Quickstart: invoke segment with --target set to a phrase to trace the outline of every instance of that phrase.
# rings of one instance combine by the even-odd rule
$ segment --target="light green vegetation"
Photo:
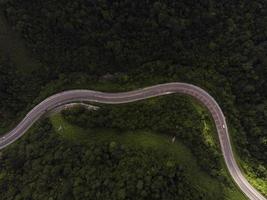
[[[221,149],[220,148],[219,138],[217,133],[215,124],[213,120],[212,119],[211,121],[212,117],[208,110],[202,105],[194,99],[192,99],[192,104],[198,112],[202,116],[203,126],[202,136],[203,136],[205,143],[217,149]],[[227,180],[235,184],[228,171],[224,161],[222,160],[221,159],[221,163],[224,168],[221,169],[220,174],[227,178]],[[228,195],[231,196],[232,199],[240,199],[244,198],[242,194],[241,195],[239,191],[235,191],[228,188],[226,188],[227,192]],[[234,154],[235,153],[235,149],[233,145]],[[235,155],[235,157],[239,159],[238,156]]]
[[[249,183],[258,190],[264,195],[267,196],[267,180],[263,177],[266,177],[266,175],[264,176],[259,176],[262,177],[264,178],[259,178],[260,177],[256,175],[256,171],[252,169],[253,163],[247,162],[241,159],[237,152],[235,144],[231,140],[231,143],[234,155],[237,162],[242,172],[245,176]],[[233,134],[231,135],[236,135],[237,130],[231,126],[229,127],[228,125],[229,129],[229,132]],[[263,166],[261,167],[263,167],[261,171],[265,174],[267,173],[266,171],[267,171],[265,167]]]
[[[214,146],[219,146],[219,142],[217,133],[216,132],[216,128],[214,122],[210,120],[211,118],[211,114],[209,114],[208,110],[199,104],[196,100],[192,100],[193,106],[197,109],[200,114],[201,112],[203,117],[202,117],[204,125],[203,132],[203,136],[205,139],[206,143],[211,145]],[[231,139],[231,144],[232,146],[233,152],[237,161],[248,181],[256,188],[264,194],[267,195],[267,181],[256,177],[254,170],[252,170],[250,165],[239,158],[238,153],[237,154],[235,143],[232,142],[232,140]],[[230,175],[227,170],[224,161],[223,164],[225,167],[221,172],[223,174],[227,174],[229,175],[225,177],[229,177]],[[235,135],[236,130],[231,126],[230,127],[228,123],[229,131],[233,135]],[[228,178],[230,180],[234,183],[232,179]]]
[[[251,166],[243,161],[240,162],[242,167],[245,172],[245,175],[248,181],[255,187],[263,194],[266,196],[267,196],[267,180],[262,179],[257,177],[255,174],[255,170],[251,169]],[[261,171],[264,173],[266,173],[266,168],[265,168],[262,166],[261,165],[262,169]]]
[[[89,145],[97,141],[114,141],[119,142],[126,145],[133,146],[140,146],[144,148],[151,148],[170,153],[183,165],[188,173],[187,175],[192,184],[199,187],[203,190],[210,194],[219,195],[225,195],[224,199],[234,200],[238,199],[241,200],[245,198],[241,192],[236,188],[231,187],[231,188],[221,185],[216,179],[212,178],[207,174],[202,171],[197,164],[196,160],[189,149],[178,140],[173,144],[171,142],[171,138],[167,136],[160,134],[150,132],[146,131],[128,132],[119,133],[118,131],[112,130],[103,129],[91,130],[86,130],[76,126],[68,123],[62,118],[61,114],[55,114],[50,117],[52,123],[54,127],[55,132],[61,135],[65,138],[72,141]]]
[[[249,182],[263,194],[267,196],[267,181],[263,179],[259,178],[255,175],[255,170],[252,169],[250,164],[247,163],[241,159],[240,158],[237,153],[235,143],[231,141],[232,148],[236,159],[243,173],[246,177]],[[203,107],[196,101],[192,100],[193,104],[200,114],[201,112],[203,116],[204,117],[202,117],[204,125],[203,132],[202,132],[206,142],[211,145],[214,146],[214,145],[218,146],[219,145],[218,136],[216,132],[215,124],[210,120],[211,118],[211,114],[209,114],[207,110]],[[235,131],[236,132],[237,130],[232,127],[228,125],[229,129],[229,132],[233,134],[231,135],[236,135]],[[230,176],[228,172],[226,169],[221,170],[223,174],[228,174],[228,176]],[[267,169],[263,169],[264,172]]]
[[[214,147],[216,145],[214,139],[210,133],[212,131],[210,127],[205,120],[203,123],[204,124],[203,127],[203,133],[202,131],[205,140],[208,145]]]
[[[202,132],[204,140],[206,144],[213,147],[218,148],[219,141],[218,136],[216,132],[216,128],[214,123],[215,122],[211,121],[212,117],[208,110],[194,99],[191,100],[192,104],[199,114],[201,115],[203,123],[203,130]]]

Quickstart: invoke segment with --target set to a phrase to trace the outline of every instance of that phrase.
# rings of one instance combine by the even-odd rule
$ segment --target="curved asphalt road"
[[[189,95],[197,99],[206,106],[212,115],[219,137],[221,147],[226,165],[232,177],[244,194],[251,200],[266,200],[266,198],[250,185],[241,172],[234,157],[229,136],[228,130],[223,112],[212,96],[202,89],[194,85],[183,83],[176,82],[172,83],[161,84],[129,92],[115,93],[106,93],[89,90],[72,90],[59,93],[49,97],[34,107],[16,127],[1,138],[0,139],[0,149],[2,149],[15,141],[23,135],[33,124],[36,121],[45,113],[57,107],[70,103],[80,101],[86,101],[103,103],[108,104],[119,104],[132,102],[157,96],[165,95],[173,93],[179,93]]]

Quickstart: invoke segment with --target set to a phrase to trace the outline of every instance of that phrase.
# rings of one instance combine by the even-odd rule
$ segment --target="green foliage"
[[[217,149],[205,143],[204,139],[202,135],[203,123],[201,117],[191,104],[189,98],[178,96],[163,97],[146,101],[123,105],[119,105],[107,106],[103,105],[96,111],[85,108],[81,106],[65,110],[62,112],[65,119],[73,124],[75,124],[85,128],[109,128],[123,130],[151,130],[172,136],[176,136],[183,139],[183,140],[196,156],[201,167],[213,175],[219,175],[215,172],[220,168],[220,155]]]
[[[186,177],[182,166],[174,160],[176,159],[168,154],[163,156],[155,150],[147,150],[140,148],[131,148],[115,142],[106,143],[100,142],[87,146],[73,144],[52,133],[50,123],[46,120],[33,129],[32,133],[26,136],[15,145],[3,151],[1,158],[0,166],[1,172],[6,172],[1,178],[0,185],[1,199],[5,200],[16,199],[97,199],[130,199],[202,199],[207,196],[200,190],[189,183]]]
[[[234,1],[225,1],[205,0],[201,1],[191,0],[174,1],[166,0],[161,1],[151,0],[146,1],[138,0],[134,1],[124,0],[118,2],[114,1],[52,0],[43,1],[39,0],[7,0],[1,2],[1,9],[10,25],[18,32],[32,52],[34,58],[40,60],[42,64],[29,75],[17,73],[16,69],[28,68],[12,60],[0,61],[0,128],[6,128],[29,110],[34,99],[42,100],[43,95],[38,96],[41,90],[47,92],[44,96],[65,89],[80,87],[93,89],[97,87],[91,85],[92,80],[99,82],[108,79],[103,85],[118,84],[117,90],[130,89],[163,82],[176,81],[183,81],[195,84],[204,88],[212,94],[222,107],[232,128],[233,142],[241,159],[250,164],[252,170],[257,177],[266,181],[266,173],[258,173],[257,167],[261,165],[266,168],[267,162],[267,123],[267,95],[266,91],[267,63],[266,55],[267,49],[266,41],[267,23],[267,4],[261,0],[247,1],[240,0]]]

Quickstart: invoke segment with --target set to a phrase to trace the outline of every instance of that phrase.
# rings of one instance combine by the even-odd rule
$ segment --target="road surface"
[[[225,162],[230,173],[235,182],[247,197],[252,200],[266,200],[266,198],[250,185],[241,172],[234,157],[228,131],[228,129],[224,115],[221,109],[212,96],[202,89],[193,85],[185,83],[174,82],[172,83],[161,84],[129,92],[115,93],[107,93],[89,90],[75,90],[65,91],[51,96],[46,99],[33,108],[17,126],[12,130],[4,135],[0,140],[0,149],[2,149],[15,141],[19,138],[44,114],[60,106],[75,102],[89,101],[90,102],[96,102],[108,104],[119,104],[132,102],[153,97],[175,93],[190,95],[198,100],[207,107],[211,114],[215,123],[219,138],[221,148]]]

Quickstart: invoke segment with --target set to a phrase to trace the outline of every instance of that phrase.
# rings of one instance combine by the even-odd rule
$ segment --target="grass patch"
[[[204,120],[203,125],[203,131],[202,129],[203,136],[205,140],[206,143],[210,146],[215,147],[216,145],[214,138],[213,138],[211,133],[212,131],[212,130],[209,124]]]
[[[219,136],[218,138],[216,127],[212,119],[212,117],[208,110],[201,104],[196,100],[191,98],[191,102],[194,107],[201,116],[203,122],[203,126],[202,135],[206,144],[213,147],[218,149],[219,147]]]

